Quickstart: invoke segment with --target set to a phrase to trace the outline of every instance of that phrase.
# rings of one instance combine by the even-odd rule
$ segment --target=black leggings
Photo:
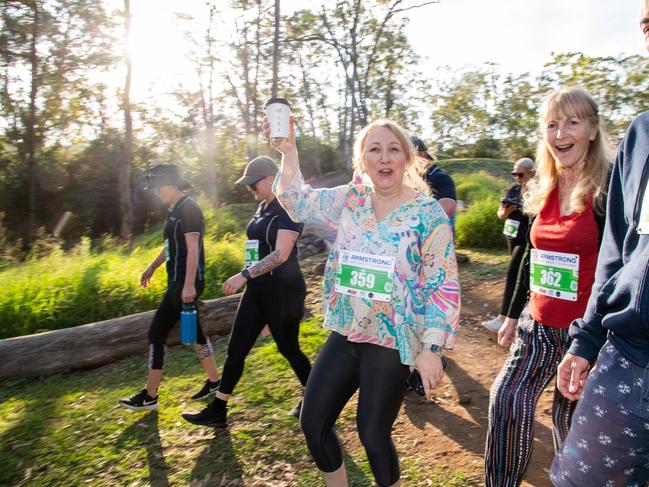
[[[358,388],[357,429],[378,486],[390,486],[400,479],[398,458],[391,437],[392,426],[398,414],[406,389],[406,382],[410,369],[401,363],[398,351],[374,344],[349,342],[344,335],[332,332],[317,359],[306,388],[300,422],[310,452],[320,470],[326,472],[333,472],[342,466],[342,450],[333,427],[343,408]]]
[[[224,365],[219,392],[231,395],[244,370],[245,359],[253,346],[264,325],[268,324],[279,351],[289,362],[303,386],[306,385],[311,369],[311,364],[300,348],[298,338],[300,321],[304,312],[304,302],[306,295],[306,288],[303,278],[300,276],[293,280],[270,280],[260,283],[252,281],[248,283],[240,302],[231,332],[228,348],[227,358]]]
[[[508,240],[508,246],[510,250],[511,258],[510,264],[507,273],[505,290],[502,301],[500,314],[506,316],[509,310],[516,285],[520,264],[525,253],[525,242],[513,242]]]
[[[179,320],[182,309],[182,301],[181,297],[184,284],[184,276],[178,281],[169,283],[167,290],[155,314],[148,331],[149,351],[149,369],[163,369],[165,360],[167,338],[172,328]],[[206,358],[213,355],[213,350],[210,342],[203,333],[200,323],[200,314],[197,314],[197,342],[194,348],[199,358]],[[197,306],[198,300],[204,289],[204,281],[196,281],[195,285],[197,294],[194,302]]]

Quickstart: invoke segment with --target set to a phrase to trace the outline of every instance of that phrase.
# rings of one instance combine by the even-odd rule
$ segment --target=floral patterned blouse
[[[364,184],[340,186],[335,188],[315,189],[305,184],[302,175],[298,173],[286,189],[280,185],[281,171],[276,177],[273,188],[279,200],[292,218],[300,222],[323,224],[337,229],[336,241],[327,259],[323,284],[324,327],[346,336],[349,341],[371,343],[398,350],[402,364],[413,365],[417,354],[425,347],[436,345],[444,349],[452,349],[458,329],[460,295],[456,261],[449,223],[445,213],[436,200],[421,193],[395,209],[384,219],[377,221],[371,198],[372,188]],[[390,301],[384,302],[336,292],[335,285],[341,249],[394,258],[395,263]]]

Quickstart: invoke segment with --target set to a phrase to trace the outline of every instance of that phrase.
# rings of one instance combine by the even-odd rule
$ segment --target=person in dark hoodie
[[[649,112],[644,112],[633,121],[618,149],[610,184],[605,228],[591,296],[583,318],[573,321],[569,332],[573,342],[558,368],[558,389],[567,399],[579,401],[569,433],[553,462],[550,476],[554,486],[633,486],[643,486],[649,484],[649,192],[646,187],[649,176]],[[649,50],[649,0],[643,0],[641,27]]]

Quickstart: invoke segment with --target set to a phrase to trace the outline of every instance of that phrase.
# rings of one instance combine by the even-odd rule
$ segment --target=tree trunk
[[[31,246],[35,226],[36,214],[36,145],[37,147],[36,123],[37,116],[36,102],[38,95],[40,76],[39,78],[40,61],[37,50],[38,39],[40,34],[39,27],[40,18],[39,11],[40,6],[38,1],[33,3],[33,21],[31,34],[29,59],[31,71],[31,80],[29,110],[26,118],[25,135],[25,158],[27,178],[27,217],[23,237],[23,249],[28,250]]]
[[[208,175],[208,180],[210,191],[210,197],[212,204],[216,209],[220,203],[219,192],[217,185],[216,165],[215,158],[215,132],[213,120],[208,120],[206,124],[206,160]]]
[[[33,377],[98,367],[134,354],[145,354],[148,345],[147,330],[156,311],[149,311],[132,315],[100,322],[33,335],[0,340],[0,380],[15,377]],[[228,297],[206,301],[199,308],[201,323],[204,333],[208,336],[229,334],[241,295],[236,295]],[[175,327],[168,339],[168,345],[179,345],[179,327]]]
[[[273,53],[273,63],[272,86],[271,94],[272,98],[277,97],[278,85],[278,77],[279,55],[280,27],[280,0],[275,0],[275,21],[274,30]]]
[[[131,13],[130,12],[130,0],[124,0],[125,20],[125,33],[124,42],[126,65],[126,75],[124,91],[122,100],[125,124],[125,136],[122,154],[118,169],[118,189],[120,201],[121,217],[122,215],[120,230],[121,237],[131,241],[133,230],[133,207],[131,191],[131,168],[133,137],[130,97],[130,91],[132,72],[132,65],[128,49],[128,45],[130,34]]]
[[[313,106],[311,89],[307,69],[299,50],[297,53],[298,59],[302,74],[302,79],[304,96],[304,100],[309,117],[310,128],[314,146],[314,163],[316,174],[318,177],[322,176],[322,171],[320,157],[320,149],[315,127],[315,114]]]

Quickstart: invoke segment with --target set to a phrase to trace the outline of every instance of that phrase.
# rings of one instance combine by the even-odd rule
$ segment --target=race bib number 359
[[[578,296],[578,285],[579,255],[567,253],[546,251],[537,249],[531,249],[530,272],[530,287],[531,291],[554,298],[573,301],[576,301]]]
[[[395,263],[394,257],[388,257],[345,250],[340,250],[335,287],[335,292],[386,302],[390,301],[393,284],[393,278]]]

